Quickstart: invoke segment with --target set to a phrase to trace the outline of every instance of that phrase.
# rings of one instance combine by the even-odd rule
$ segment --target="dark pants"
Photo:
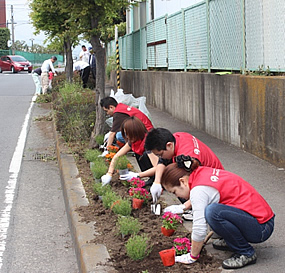
[[[153,167],[153,166],[146,152],[144,152],[143,155],[141,155],[135,154],[138,164],[142,172],[147,170]],[[146,181],[146,186],[148,186],[152,184],[155,176],[151,176],[147,182]]]
[[[80,73],[81,78],[83,83],[83,88],[86,88],[87,86],[87,84],[90,72],[90,66],[87,66],[87,67],[81,70]]]
[[[93,79],[96,80],[96,67],[91,67],[91,71]]]

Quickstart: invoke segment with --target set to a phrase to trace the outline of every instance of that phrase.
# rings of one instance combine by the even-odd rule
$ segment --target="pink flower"
[[[162,217],[163,219],[163,227],[165,227],[167,229],[177,229],[178,225],[181,224],[182,224],[182,219],[176,214],[169,212],[165,212]]]
[[[191,250],[191,243],[189,239],[185,237],[183,238],[178,238],[174,239],[174,247],[176,251],[176,255],[180,255],[189,253]]]

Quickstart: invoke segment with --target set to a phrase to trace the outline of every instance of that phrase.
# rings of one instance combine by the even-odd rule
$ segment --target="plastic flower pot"
[[[174,229],[167,229],[163,227],[161,227],[161,231],[163,235],[168,236],[168,237],[173,235],[175,231]]]
[[[124,175],[129,173],[129,171],[126,167],[126,169],[120,169],[118,170],[120,175]]]
[[[164,266],[173,266],[175,263],[175,249],[171,248],[173,249],[168,249],[160,251],[159,253]]]
[[[144,202],[144,200],[142,199],[133,198],[132,201],[132,207],[135,209],[141,209]]]

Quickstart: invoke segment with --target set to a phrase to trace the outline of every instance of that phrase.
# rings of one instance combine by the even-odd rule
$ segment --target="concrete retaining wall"
[[[125,93],[132,93],[135,97],[144,96],[148,99],[146,103],[169,113],[174,117],[189,123],[217,138],[239,147],[280,167],[285,167],[285,143],[284,139],[285,131],[285,77],[254,77],[239,75],[228,75],[220,76],[215,74],[207,73],[135,71],[120,71],[121,87]],[[116,85],[116,78],[113,72],[111,80],[114,86]]]

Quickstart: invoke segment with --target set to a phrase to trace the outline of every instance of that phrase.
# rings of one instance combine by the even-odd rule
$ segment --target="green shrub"
[[[126,244],[126,248],[127,254],[132,260],[141,260],[148,256],[150,253],[152,249],[152,245],[150,244],[150,240],[148,236],[144,234],[142,235],[132,235],[129,239]]]
[[[119,231],[123,236],[127,235],[131,235],[136,234],[138,233],[142,226],[140,222],[135,218],[130,216],[126,217],[121,217],[121,215],[118,219],[118,220],[117,224],[116,224]]]
[[[121,199],[120,196],[118,196],[115,192],[111,191],[107,191],[103,196],[102,198],[103,206],[106,208],[110,208],[112,204],[116,201]]]
[[[103,145],[104,143],[104,135],[97,135],[95,138],[96,143],[99,145]]]
[[[126,155],[125,155],[118,157],[116,160],[115,165],[115,169],[121,170],[126,169],[128,168],[128,164],[130,163]]]
[[[86,151],[84,155],[84,156],[89,162],[93,162],[99,159],[99,157],[97,156],[101,155],[101,152],[97,149],[90,149]]]
[[[112,207],[112,211],[116,214],[122,215],[125,216],[129,216],[131,214],[132,208],[130,200],[126,199],[121,199],[123,200],[119,200],[119,202]]]
[[[108,169],[108,168],[106,164],[102,158],[98,158],[97,160],[92,163],[94,163],[91,168],[91,171],[95,179],[100,179],[103,175],[107,173]]]
[[[107,79],[110,79],[111,70],[112,71],[116,70],[117,65],[116,62],[116,57],[114,56],[109,56],[108,61],[106,68],[106,73]]]
[[[94,183],[93,185],[93,189],[96,194],[100,196],[104,196],[107,192],[111,191],[111,186],[109,185],[102,186],[102,184],[100,183]]]
[[[80,85],[75,84],[65,83],[58,87],[59,92],[52,93],[53,97],[53,108],[55,111],[55,116],[57,129],[63,137],[67,142],[84,141],[90,138],[93,128],[96,114],[95,107],[95,92],[87,89],[83,89]]]

